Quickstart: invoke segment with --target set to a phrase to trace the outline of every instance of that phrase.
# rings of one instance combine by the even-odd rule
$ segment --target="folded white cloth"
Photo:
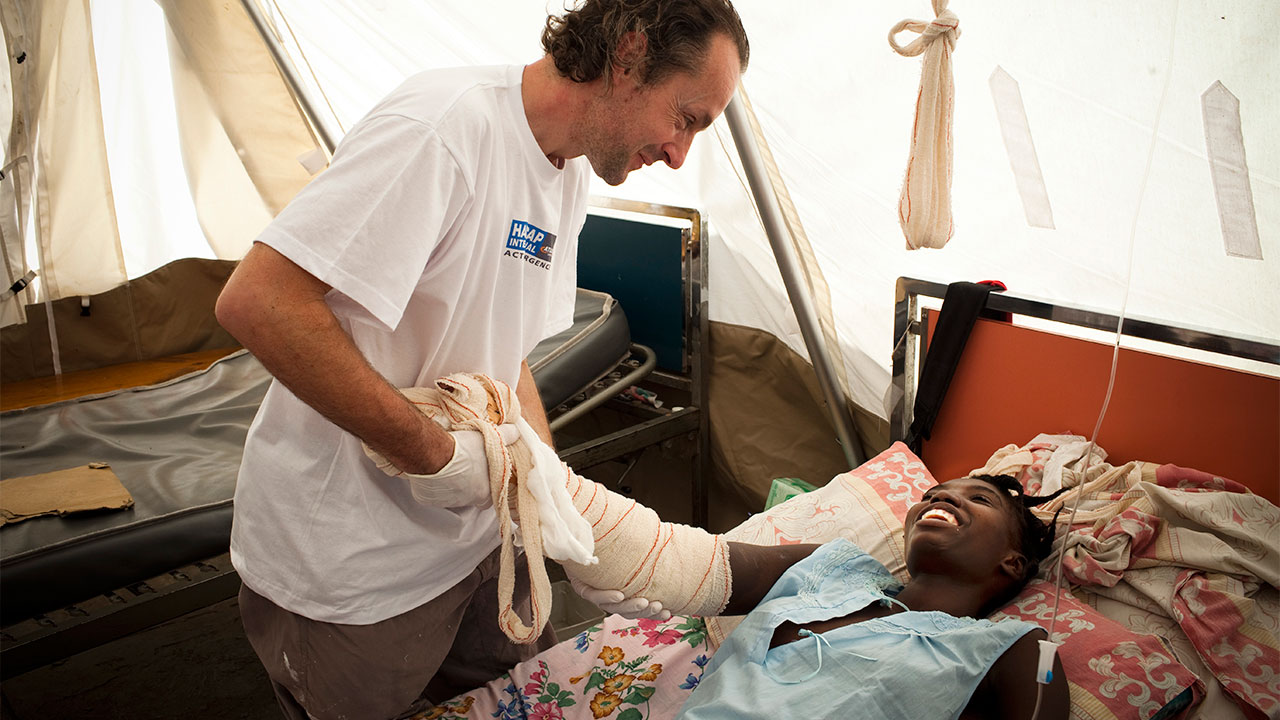
[[[554,450],[543,441],[523,417],[518,417],[515,423],[525,444],[531,451],[533,462],[532,470],[523,480],[537,502],[540,519],[543,550],[545,556],[558,561],[569,561],[583,565],[594,565],[600,561],[594,554],[594,542],[590,525],[578,512],[566,487],[566,469]]]

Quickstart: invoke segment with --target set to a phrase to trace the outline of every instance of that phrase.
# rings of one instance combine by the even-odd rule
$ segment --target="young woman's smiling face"
[[[921,501],[910,508],[906,517],[907,568],[913,574],[925,572],[980,579],[995,576],[1003,563],[1010,555],[1020,557],[1016,517],[1014,513],[1019,511],[1004,491],[984,481],[973,478],[959,478],[938,485],[927,491]]]

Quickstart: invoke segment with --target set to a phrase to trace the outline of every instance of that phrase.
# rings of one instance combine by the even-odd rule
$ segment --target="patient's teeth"
[[[931,508],[923,513],[921,516],[922,519],[929,518],[939,519],[954,525],[958,525],[958,522],[954,515],[940,508]]]

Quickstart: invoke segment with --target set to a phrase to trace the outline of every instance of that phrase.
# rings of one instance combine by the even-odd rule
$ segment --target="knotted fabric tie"
[[[909,160],[899,202],[899,219],[908,249],[942,248],[954,233],[951,210],[952,158],[952,125],[954,94],[951,64],[951,55],[960,34],[957,16],[947,8],[948,0],[931,0],[936,17],[933,21],[903,20],[891,29],[888,39],[895,52],[908,57],[924,54]],[[920,33],[918,37],[904,47],[894,37],[904,30]]]
[[[407,388],[400,391],[407,399],[446,430],[474,430],[482,434],[489,473],[490,494],[498,519],[501,540],[498,585],[499,612],[498,623],[505,634],[516,643],[534,642],[550,617],[551,595],[544,559],[544,539],[550,540],[547,553],[559,559],[571,556],[591,563],[591,531],[577,514],[562,487],[563,503],[545,497],[550,490],[535,493],[531,477],[533,462],[530,439],[540,445],[535,432],[519,414],[519,400],[508,384],[483,375],[458,373],[437,380],[434,388]],[[514,609],[515,545],[522,540],[530,579],[531,623],[525,624]],[[519,427],[522,441],[506,447],[497,426],[509,422]],[[385,473],[395,476],[404,474],[366,445],[365,451]],[[549,537],[544,538],[543,521],[551,520]],[[519,529],[513,527],[513,509],[522,524]],[[540,509],[537,494],[547,500]],[[549,477],[559,480],[558,472]],[[428,476],[417,476],[419,482]]]
[[[795,679],[785,679],[777,676],[768,665],[766,658],[765,671],[772,679],[781,684],[788,685],[800,684],[814,678],[820,673],[823,661],[822,647],[825,643],[830,650],[871,662],[878,662],[878,659],[845,650],[836,650],[822,633],[814,633],[806,628],[802,628],[797,632],[801,639],[813,637],[816,656],[816,666],[813,671],[803,677]]]

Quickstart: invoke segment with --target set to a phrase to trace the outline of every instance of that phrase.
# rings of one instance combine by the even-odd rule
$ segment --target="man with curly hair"
[[[341,142],[328,169],[309,184],[260,236],[232,276],[217,303],[218,320],[276,377],[249,432],[237,486],[231,553],[244,585],[240,604],[246,632],[270,676],[286,717],[394,717],[425,697],[443,698],[486,681],[547,644],[513,647],[496,627],[497,523],[489,504],[487,464],[478,432],[445,432],[395,391],[460,371],[483,373],[515,386],[528,420],[549,443],[550,434],[525,357],[537,342],[571,324],[576,280],[576,239],[585,219],[590,171],[617,185],[632,171],[660,161],[679,168],[694,137],[724,110],[748,61],[748,40],[729,0],[585,0],[572,10],[549,18],[541,36],[546,55],[530,65],[428,71],[410,78],[362,119]],[[403,473],[389,478],[364,455],[363,441]],[[504,439],[515,441],[514,426],[503,427]]]

